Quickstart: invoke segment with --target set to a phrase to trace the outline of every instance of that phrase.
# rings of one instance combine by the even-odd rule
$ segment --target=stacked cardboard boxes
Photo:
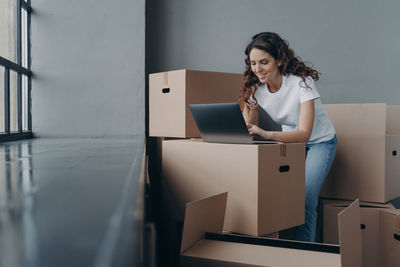
[[[212,208],[201,205],[200,212],[196,215],[185,213],[186,203],[227,190],[229,196],[226,201],[226,212],[220,213],[224,219],[219,225],[220,230],[253,236],[249,244],[244,245],[242,240],[230,241],[230,245],[236,248],[225,253],[226,246],[203,245],[203,251],[212,251],[221,257],[229,255],[234,251],[249,253],[245,258],[249,259],[251,252],[258,260],[257,266],[263,265],[280,266],[285,262],[293,266],[312,266],[309,261],[302,262],[312,254],[323,255],[314,251],[314,247],[294,242],[289,242],[277,251],[272,244],[266,243],[253,251],[254,242],[264,242],[261,236],[304,223],[305,144],[295,144],[242,145],[234,144],[216,144],[204,143],[197,139],[187,139],[200,136],[187,106],[192,103],[236,102],[242,78],[242,74],[234,74],[181,70],[161,73],[151,74],[149,84],[149,135],[158,138],[160,161],[162,168],[162,231],[161,236],[168,245],[162,248],[170,251],[166,254],[179,256],[179,248],[182,240],[182,251],[183,266],[199,266],[199,264],[210,263],[208,258],[202,261],[189,256],[196,240],[185,238],[181,240],[184,218],[193,218],[205,225],[215,216],[204,213]],[[349,262],[343,258],[353,259],[355,263],[347,266],[359,266],[358,245],[354,251],[344,245],[336,255],[326,255],[316,261],[317,265],[333,257],[333,266],[341,266],[341,262]],[[210,266],[255,266],[255,262],[242,262],[240,254],[221,265],[222,260],[212,261]],[[178,260],[174,256],[166,265],[175,267]],[[268,263],[267,258],[273,255],[277,261]],[[350,215],[351,221],[360,223]],[[347,234],[353,240],[357,240],[354,236]],[[321,245],[317,250],[323,247],[329,245]]]
[[[204,103],[233,102],[237,100],[237,93],[241,85],[242,75],[238,74],[210,72],[206,71],[196,71],[183,69],[172,71],[150,74],[149,77],[149,137],[156,137],[156,148],[155,150],[156,158],[153,162],[160,170],[154,171],[155,175],[160,178],[161,182],[156,181],[161,188],[161,209],[160,238],[163,243],[169,243],[163,248],[164,260],[166,261],[165,266],[176,266],[179,258],[174,256],[179,249],[180,238],[182,230],[183,220],[176,213],[174,194],[168,192],[176,190],[168,186],[168,179],[164,179],[161,170],[162,160],[162,148],[164,140],[169,139],[188,138],[199,137],[199,133],[189,109],[189,104]]]
[[[187,203],[219,192],[228,191],[227,210],[223,226],[224,231],[256,236],[263,236],[304,223],[305,159],[305,144],[275,144],[251,145],[204,143],[199,138],[199,133],[189,110],[189,103],[213,103],[236,102],[241,84],[242,74],[236,74],[183,70],[159,73],[149,75],[149,136],[158,137],[159,150],[157,152],[161,157],[162,217],[163,239],[168,241],[170,253],[178,252]]]
[[[236,102],[241,84],[242,74],[237,74],[184,70],[150,74],[149,85],[149,135],[159,137],[180,138],[180,140],[161,140],[162,170],[162,179],[165,190],[165,194],[173,208],[172,212],[178,220],[183,221],[185,203],[222,190],[227,190],[231,192],[228,204],[228,215],[224,230],[253,235],[264,235],[304,223],[304,161],[305,149],[304,144],[276,144],[254,145],[222,144],[203,143],[200,139],[191,140],[186,138],[199,137],[199,133],[189,109],[189,104],[200,103]]]
[[[196,240],[183,238],[182,243],[182,258],[184,263],[191,266],[212,262],[214,266],[248,266],[265,262],[266,258],[254,261],[241,262],[241,258],[231,257],[236,250],[245,253],[252,250],[268,255],[283,253],[282,258],[294,252],[281,249],[270,254],[270,244],[256,249],[251,242],[261,242],[257,237],[304,223],[304,144],[243,145],[231,144],[208,144],[192,138],[200,136],[187,106],[192,103],[235,102],[241,81],[241,74],[235,74],[181,70],[150,75],[150,129],[150,136],[158,137],[160,161],[162,168],[163,224],[172,253],[176,251],[182,235],[183,219],[192,216],[203,219],[210,216],[203,212],[196,216],[185,214],[186,203],[223,191],[229,192],[223,223],[219,225],[220,230],[250,235],[252,241],[233,241],[228,245],[222,245],[217,242],[203,242],[200,251],[217,251],[213,259],[193,254]],[[362,254],[363,266],[400,266],[396,256],[400,250],[400,212],[386,202],[400,196],[400,166],[399,162],[400,130],[400,106],[388,106],[384,104],[337,104],[325,106],[335,126],[339,142],[335,161],[330,174],[321,192],[321,197],[332,199],[323,202],[324,230],[324,241],[328,243],[340,243],[341,264],[345,265],[349,262],[346,258],[356,259],[348,266],[360,266],[361,258],[356,251],[349,250],[345,242],[339,241],[338,234],[341,230],[337,223],[337,216],[354,204],[346,200],[361,199],[361,222],[353,219],[342,224],[342,231],[355,221],[360,227],[349,232],[343,237],[358,241],[358,231],[362,237]],[[313,249],[306,249],[291,260],[297,263]],[[292,242],[291,248],[303,246]],[[272,267],[282,263],[273,262]],[[230,259],[225,262],[224,255]]]
[[[379,103],[375,104],[331,104],[325,106],[336,130],[338,140],[337,153],[330,173],[320,194],[321,198],[331,198],[323,201],[324,243],[338,243],[336,217],[338,213],[349,205],[350,201],[342,201],[358,199],[362,200],[360,209],[361,215],[361,224],[363,255],[363,266],[400,266],[399,261],[393,255],[400,253],[398,242],[394,237],[396,216],[396,210],[387,202],[400,196],[400,157],[399,153],[400,143],[400,106],[389,106],[385,104]],[[386,229],[385,225],[390,225]]]

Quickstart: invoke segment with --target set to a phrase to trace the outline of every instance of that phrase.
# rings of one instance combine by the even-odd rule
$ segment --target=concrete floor
[[[132,139],[33,139],[14,142],[0,143],[0,267],[40,266],[134,266],[137,250],[135,241],[138,237],[135,224],[137,223],[136,208],[139,181],[144,145],[144,136],[139,136]]]

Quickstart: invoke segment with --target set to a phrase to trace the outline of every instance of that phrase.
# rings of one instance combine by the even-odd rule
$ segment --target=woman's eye
[[[269,62],[265,61],[261,63],[264,65],[267,65],[268,63]]]

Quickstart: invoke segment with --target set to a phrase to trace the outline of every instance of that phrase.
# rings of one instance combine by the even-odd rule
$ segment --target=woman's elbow
[[[311,136],[311,132],[306,131],[302,131],[302,136],[301,140],[302,138],[301,142],[305,143],[309,143],[308,142]]]

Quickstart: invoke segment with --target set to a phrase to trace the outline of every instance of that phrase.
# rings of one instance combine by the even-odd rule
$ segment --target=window
[[[0,3],[0,108],[0,141],[28,138],[32,136],[31,99],[31,84],[30,57],[30,23],[31,5],[30,0],[1,0]]]

